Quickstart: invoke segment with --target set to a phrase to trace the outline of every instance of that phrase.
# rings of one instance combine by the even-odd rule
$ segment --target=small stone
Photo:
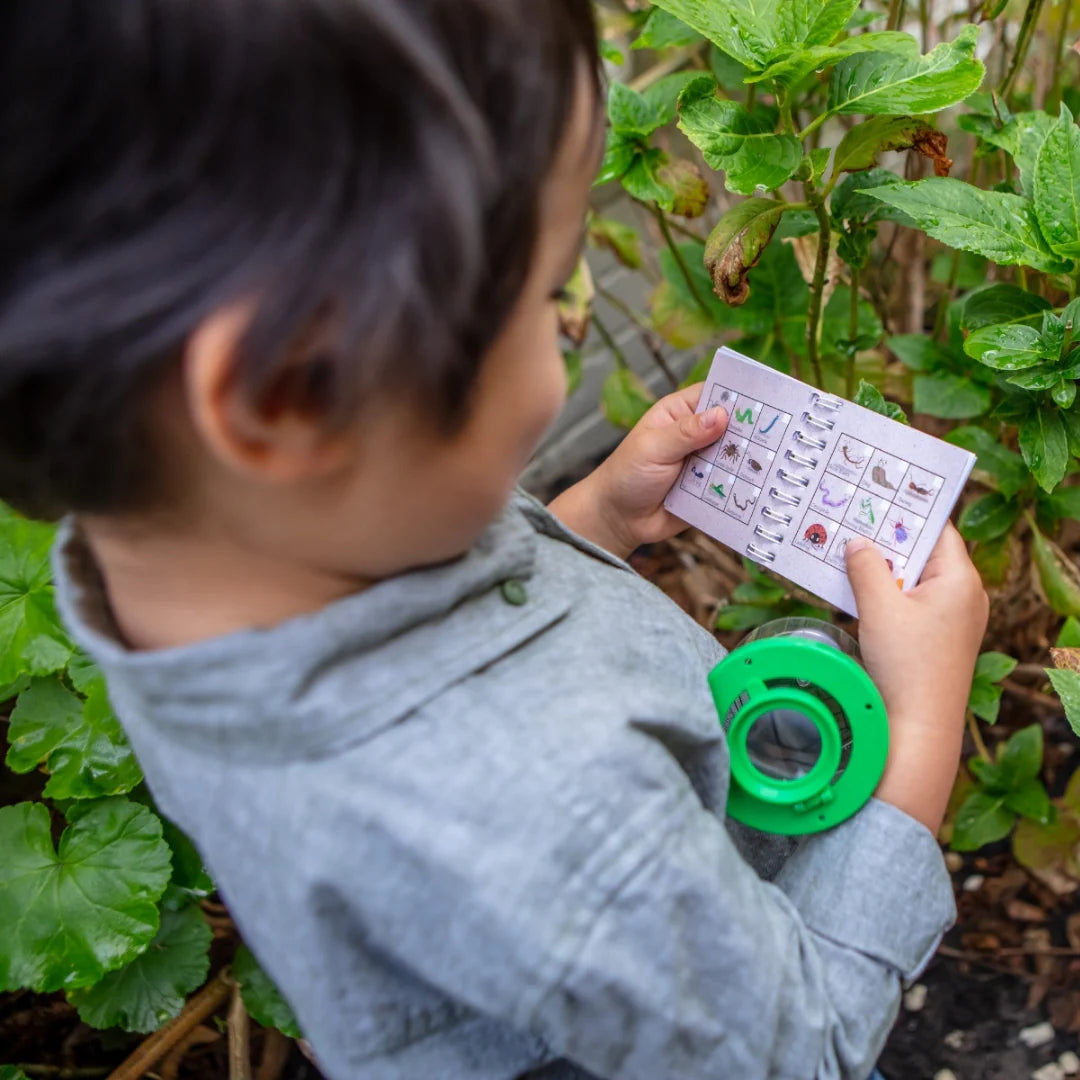
[[[1072,1051],[1066,1051],[1059,1056],[1058,1063],[1065,1074],[1069,1076],[1080,1074],[1080,1057]]]
[[[944,857],[947,870],[951,873],[955,873],[959,871],[963,868],[964,862],[963,856],[959,853],[950,851],[945,853]]]
[[[951,1070],[946,1068],[938,1071],[934,1076],[934,1080],[957,1080],[955,1073]]]
[[[1022,1029],[1018,1034],[1019,1041],[1030,1049],[1036,1048],[1053,1041],[1055,1034],[1053,1026],[1047,1021]]]
[[[957,1050],[962,1050],[965,1042],[965,1032],[961,1030],[955,1030],[945,1035],[943,1040],[945,1045],[950,1049]]]
[[[980,874],[973,874],[964,881],[962,887],[963,891],[971,893],[976,892],[981,888],[985,881],[984,875]]]
[[[920,983],[912,986],[903,996],[903,1003],[906,1010],[912,1012],[918,1012],[922,1010],[926,1003],[928,993],[928,989],[926,985]]]
[[[1051,1062],[1034,1071],[1031,1075],[1031,1080],[1066,1080],[1066,1075],[1064,1071],[1057,1062]]]

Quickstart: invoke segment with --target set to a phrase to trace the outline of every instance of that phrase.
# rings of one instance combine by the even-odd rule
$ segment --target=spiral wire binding
[[[827,433],[835,429],[836,421],[833,416],[821,415],[822,410],[835,414],[843,407],[843,400],[814,391],[810,398],[810,408],[802,413],[801,420],[806,426]],[[810,486],[810,478],[780,467],[776,473],[777,479],[794,490],[786,491],[774,485],[769,490],[770,497],[785,506],[797,508],[802,504],[802,492]],[[791,439],[800,446],[822,453],[827,448],[828,439],[797,429]],[[820,458],[787,447],[783,458],[796,466],[813,471],[821,464]],[[786,534],[759,523],[754,528],[754,535],[775,548],[784,542]],[[794,519],[793,513],[766,505],[761,508],[761,517],[782,526],[789,526]],[[747,544],[746,553],[760,561],[771,563],[775,561],[777,551],[762,546],[754,540]]]

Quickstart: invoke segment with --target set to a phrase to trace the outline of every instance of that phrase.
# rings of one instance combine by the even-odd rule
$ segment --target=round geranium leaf
[[[241,946],[234,961],[232,971],[234,977],[240,985],[243,1002],[251,1016],[262,1026],[276,1028],[292,1038],[299,1038],[302,1034],[293,1011],[273,982],[258,963],[252,952],[245,946]]]
[[[170,850],[163,839],[160,819],[148,809],[123,798],[111,798],[85,807],[63,833],[56,848],[53,844],[48,811],[43,804],[25,802],[0,809],[0,927],[0,990],[27,988],[43,992],[87,986],[134,958],[153,938],[160,924],[157,903],[170,878]]]
[[[197,903],[178,910],[162,910],[160,927],[150,946],[123,967],[107,974],[93,986],[71,992],[67,997],[77,1008],[83,1021],[97,1028],[120,1027],[130,1031],[152,1032],[176,1016],[184,1006],[186,996],[204,982],[209,966],[208,948],[213,934]]]

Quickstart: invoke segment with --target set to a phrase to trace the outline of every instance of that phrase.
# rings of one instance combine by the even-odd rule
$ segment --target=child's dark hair
[[[294,403],[340,422],[369,394],[415,388],[451,423],[463,415],[481,356],[517,300],[534,249],[538,196],[568,121],[584,68],[596,85],[596,41],[589,0],[52,0],[6,0],[0,13],[0,496],[30,513],[117,512],[153,503],[160,468],[141,405],[202,319],[226,303],[251,297],[257,308],[237,361],[241,384],[254,402],[278,399],[282,392],[285,345],[318,325],[334,329],[320,361],[286,382]]]

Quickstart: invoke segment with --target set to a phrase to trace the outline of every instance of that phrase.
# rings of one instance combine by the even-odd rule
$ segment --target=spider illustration
[[[728,443],[721,449],[721,457],[730,460],[736,460],[739,455],[739,448],[733,443]]]
[[[845,459],[850,465],[858,467],[862,466],[865,462],[866,458],[857,459],[852,457],[849,452],[850,448],[846,443],[841,449],[842,454]]]
[[[898,518],[892,525],[895,541],[899,544],[903,544],[907,541],[909,534],[907,527],[903,523],[902,519]]]
[[[909,481],[908,486],[909,489],[919,495],[924,496],[928,496],[932,494],[932,489],[918,486],[914,481]]]
[[[828,538],[827,532],[823,525],[816,523],[808,527],[804,534],[804,538],[814,546],[819,547],[826,543]]]

